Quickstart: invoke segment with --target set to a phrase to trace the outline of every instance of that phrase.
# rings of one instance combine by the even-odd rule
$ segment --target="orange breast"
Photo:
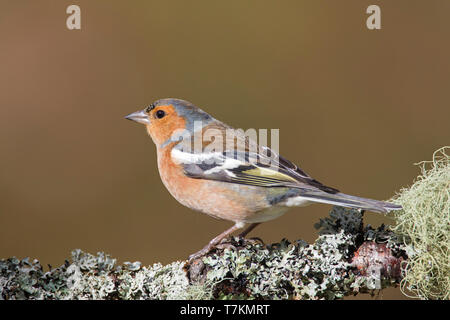
[[[216,218],[232,221],[246,221],[257,212],[267,207],[267,203],[264,196],[259,189],[254,187],[240,186],[228,183],[217,181],[190,178],[184,175],[182,166],[173,162],[170,152],[172,144],[171,144],[162,149],[158,148],[158,165],[161,178],[164,184],[171,194],[176,199],[182,204],[190,208],[207,214]],[[254,194],[250,198],[248,193],[254,190]]]

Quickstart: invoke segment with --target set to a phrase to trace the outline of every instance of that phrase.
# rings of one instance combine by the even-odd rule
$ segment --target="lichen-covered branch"
[[[116,266],[116,260],[103,253],[93,255],[77,250],[73,250],[71,261],[66,261],[64,265],[46,272],[37,260],[11,258],[0,261],[0,299],[214,299],[237,298],[276,299],[337,299],[350,295],[397,285],[401,279],[401,263],[406,257],[402,240],[382,226],[376,230],[369,226],[363,227],[362,212],[335,207],[328,218],[321,220],[316,226],[319,230],[319,237],[313,245],[300,240],[292,242],[283,239],[280,243],[265,245],[255,240],[233,239],[223,243],[214,251],[207,256],[188,264],[184,261],[178,261],[164,266],[158,263],[144,268],[139,261]]]
[[[450,157],[447,153],[450,147],[444,147],[434,152],[432,161],[421,163],[422,172],[410,187],[403,189],[391,200],[402,205],[404,209],[393,212],[395,223],[391,231],[382,226],[375,230],[369,226],[363,227],[362,212],[334,207],[329,216],[315,225],[319,232],[319,238],[312,245],[300,240],[292,242],[285,240],[275,244],[265,245],[257,241],[235,238],[222,243],[210,254],[189,264],[185,261],[178,261],[167,265],[155,264],[150,267],[143,267],[137,262],[116,266],[116,260],[103,253],[93,255],[77,250],[72,251],[72,259],[58,268],[45,272],[37,260],[11,258],[0,261],[0,299],[222,299],[233,298],[256,299],[339,299],[345,296],[395,286],[400,282],[403,294],[407,289],[421,299],[449,299],[450,287],[450,191]]]

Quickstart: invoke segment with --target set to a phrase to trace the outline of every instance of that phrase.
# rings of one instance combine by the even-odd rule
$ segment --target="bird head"
[[[215,119],[205,112],[188,101],[177,99],[160,99],[151,104],[143,110],[137,111],[126,116],[125,118],[145,125],[149,134],[154,142],[159,147],[163,147],[167,145],[171,142],[178,141],[182,135],[187,133],[192,134],[197,130],[201,129]]]

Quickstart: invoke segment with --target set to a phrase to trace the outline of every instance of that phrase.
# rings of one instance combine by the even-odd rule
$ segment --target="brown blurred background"
[[[158,98],[175,97],[189,100],[235,128],[280,128],[280,153],[295,162],[320,181],[349,193],[379,199],[388,199],[403,186],[408,186],[420,171],[412,163],[430,159],[434,150],[449,143],[450,93],[450,28],[448,23],[449,1],[227,1],[1,1],[0,5],[0,133],[1,145],[0,170],[0,259],[12,256],[38,258],[42,264],[61,265],[75,247],[88,252],[106,251],[121,262],[138,260],[146,264],[184,259],[230,225],[187,209],[175,201],[161,183],[157,172],[155,148],[143,127],[124,119],[125,115],[142,108]],[[311,242],[317,237],[313,224],[329,213],[330,205],[316,205],[294,209],[279,219],[263,224],[252,233],[268,242],[301,238]],[[381,6],[382,30],[366,29],[366,9],[371,3]],[[81,31],[66,29],[66,7],[74,3],[81,7]],[[368,212],[366,222],[376,226],[390,219]],[[398,289],[384,290],[380,298],[404,298]]]

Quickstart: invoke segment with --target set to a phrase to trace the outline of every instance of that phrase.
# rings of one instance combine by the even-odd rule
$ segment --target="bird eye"
[[[157,110],[155,115],[157,115],[155,116],[159,119],[163,118],[166,114],[163,110]]]

